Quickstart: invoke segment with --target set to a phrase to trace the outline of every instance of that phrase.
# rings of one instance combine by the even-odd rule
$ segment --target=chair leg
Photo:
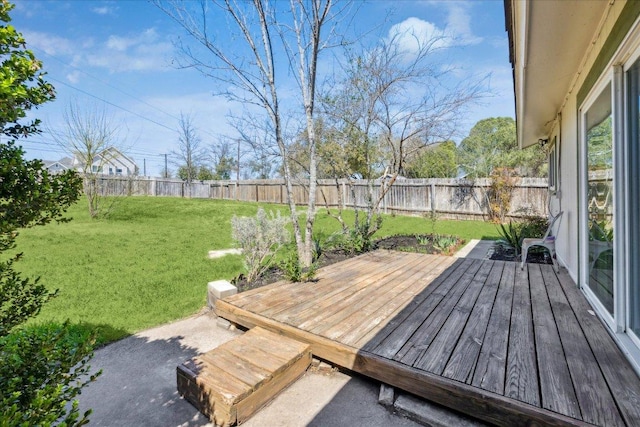
[[[524,270],[524,266],[526,262],[528,250],[528,246],[524,246],[522,247],[521,260],[521,270]]]
[[[561,272],[560,271],[559,265],[557,261],[556,256],[555,250],[553,251],[549,250],[552,262],[553,265],[556,272],[557,273]]]

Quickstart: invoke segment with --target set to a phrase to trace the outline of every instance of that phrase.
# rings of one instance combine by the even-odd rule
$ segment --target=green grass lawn
[[[67,319],[81,331],[99,329],[98,343],[109,342],[143,329],[193,314],[206,304],[206,282],[219,279],[231,279],[242,271],[241,256],[229,256],[213,260],[206,258],[209,250],[233,247],[230,218],[235,214],[240,216],[255,215],[258,204],[211,200],[141,197],[121,198],[108,220],[90,220],[83,200],[69,210],[72,222],[49,225],[21,231],[17,248],[25,256],[15,267],[29,277],[41,276],[41,281],[51,289],[59,289],[59,296],[47,304],[36,320],[40,323],[61,322]],[[378,237],[396,234],[424,234],[433,232],[458,235],[465,239],[498,237],[495,225],[478,221],[451,221],[439,220],[433,223],[423,218],[413,217],[387,216]],[[320,211],[315,229],[318,236],[323,239],[339,228],[338,222]],[[286,207],[262,205],[267,210],[279,210],[286,215]]]

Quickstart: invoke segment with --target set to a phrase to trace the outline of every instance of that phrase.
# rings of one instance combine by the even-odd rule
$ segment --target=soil
[[[443,252],[437,248],[437,242],[432,235],[417,236],[411,235],[397,235],[383,238],[376,241],[371,250],[384,249],[433,254],[439,254]],[[232,283],[237,287],[239,292],[257,288],[285,279],[283,271],[277,266],[272,266],[260,277],[251,283],[247,282],[246,277],[242,274],[232,280]],[[318,269],[353,257],[360,254],[340,249],[323,251],[317,262]],[[462,239],[457,239],[454,245],[449,248],[444,254],[449,255],[453,254],[462,244]]]

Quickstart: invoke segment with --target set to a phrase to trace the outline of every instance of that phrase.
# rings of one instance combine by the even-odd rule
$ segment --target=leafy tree
[[[210,159],[213,166],[213,179],[222,180],[227,180],[231,179],[231,175],[237,166],[237,161],[233,156],[230,142],[224,141],[216,145],[212,145],[210,148]]]
[[[509,117],[495,117],[481,120],[474,125],[469,134],[460,144],[458,152],[458,162],[470,178],[483,177],[489,177],[496,167],[516,169],[520,175],[529,176],[543,176],[546,172],[547,155],[545,151],[536,146],[521,150],[517,143],[515,121]]]
[[[20,260],[23,254],[11,255],[6,252],[15,249],[18,230],[57,221],[64,221],[63,215],[67,208],[79,198],[81,181],[75,172],[69,171],[59,175],[49,175],[39,160],[26,161],[23,157],[23,150],[10,141],[0,144],[0,255],[0,329],[0,426],[60,425],[75,426],[86,424],[90,410],[80,417],[77,401],[69,404],[79,393],[82,387],[96,376],[86,377],[91,351],[90,343],[71,340],[68,325],[38,329],[23,327],[25,322],[38,314],[45,303],[56,295],[35,279],[22,278],[14,269],[14,263]],[[38,132],[38,120],[25,124],[19,122],[31,108],[54,98],[53,87],[44,81],[41,63],[26,47],[23,37],[10,24],[9,13],[14,6],[5,0],[0,0],[0,115],[1,134],[13,139]]]
[[[454,178],[457,174],[457,168],[456,155],[457,147],[453,141],[447,141],[431,147],[427,147],[416,155],[415,158],[408,160],[405,170],[407,177],[414,178]]]
[[[195,179],[198,173],[198,167],[194,165],[190,167],[187,166],[187,165],[183,165],[178,168],[177,173],[177,177],[182,180],[185,181],[189,182],[191,180]]]
[[[201,165],[198,169],[198,171],[196,177],[198,180],[203,181],[212,180],[216,179],[216,177],[214,173],[207,167],[203,165]]]

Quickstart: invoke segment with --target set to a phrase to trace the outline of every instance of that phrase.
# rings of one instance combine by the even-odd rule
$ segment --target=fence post
[[[342,209],[346,209],[346,184],[343,180],[342,185],[342,201],[341,199],[342,205]]]
[[[432,213],[434,216],[436,212],[435,193],[435,183],[432,182],[430,186],[431,208]]]

